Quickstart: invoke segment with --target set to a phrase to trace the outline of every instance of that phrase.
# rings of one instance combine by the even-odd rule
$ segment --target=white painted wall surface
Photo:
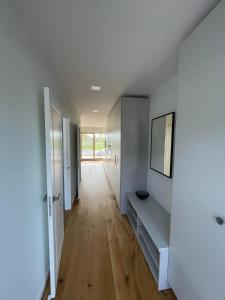
[[[50,86],[57,98],[65,102],[63,106],[61,102],[61,109],[68,115],[73,108],[59,90],[58,85],[38,54],[34,50],[32,43],[11,9],[9,2],[5,0],[1,0],[0,5],[0,124],[0,136],[1,140],[0,151],[0,267],[0,299],[9,300],[39,300],[44,286],[48,268],[47,216],[46,204],[42,200],[46,192],[45,161],[44,128],[43,92],[43,86]]]
[[[169,273],[169,281],[179,300],[225,300],[225,225],[221,226],[216,223],[215,216],[225,217],[225,183],[224,179],[225,161],[225,1],[221,1],[217,7],[188,38],[184,43],[181,50],[177,114],[175,164],[174,169],[173,194],[171,229]]]
[[[173,178],[168,178],[151,169],[150,168],[150,160],[151,138],[151,120],[156,117],[175,111],[176,113],[177,105],[177,96],[178,80],[177,76],[173,76],[169,81],[164,84],[157,90],[153,94],[150,99],[150,105],[149,128],[149,151],[148,174],[148,183],[147,185],[148,191],[154,198],[157,201],[170,213],[171,212],[172,198]],[[176,131],[176,125],[175,128]]]

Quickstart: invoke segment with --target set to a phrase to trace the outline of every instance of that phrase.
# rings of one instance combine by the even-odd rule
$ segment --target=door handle
[[[59,192],[58,196],[53,196],[53,202],[58,201],[60,198],[60,194]]]
[[[47,202],[47,192],[43,198],[43,202]]]
[[[220,217],[216,217],[216,220],[217,224],[222,225],[224,224],[224,219]]]

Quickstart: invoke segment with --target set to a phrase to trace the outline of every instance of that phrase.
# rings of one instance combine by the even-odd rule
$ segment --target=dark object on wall
[[[173,112],[168,114],[152,119],[151,126],[151,151],[150,164],[150,168],[170,178],[172,177],[172,171],[173,149],[174,129],[174,125],[175,113]]]
[[[144,200],[148,198],[149,194],[148,192],[144,191],[136,191],[136,195],[139,199]]]
[[[216,221],[219,225],[223,225],[224,223],[224,219],[220,217],[216,217]]]

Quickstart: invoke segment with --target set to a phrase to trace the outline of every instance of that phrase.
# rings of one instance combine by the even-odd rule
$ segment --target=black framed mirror
[[[172,169],[173,151],[174,129],[175,115],[175,111],[170,113],[166,114],[153,119],[152,118],[151,125],[151,137],[150,168],[160,173],[161,174],[170,178],[172,177]]]

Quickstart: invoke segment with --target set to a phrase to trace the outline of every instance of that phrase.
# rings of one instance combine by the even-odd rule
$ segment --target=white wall
[[[48,269],[47,217],[46,206],[42,201],[46,191],[45,164],[44,125],[43,102],[43,86],[49,86],[61,101],[61,108],[68,116],[73,108],[60,91],[57,83],[40,58],[34,50],[32,43],[17,19],[7,0],[0,0],[0,7],[0,128],[0,136],[1,140],[0,151],[0,270],[0,299],[9,300],[38,300],[43,289]]]
[[[151,120],[156,117],[172,112],[176,112],[177,106],[177,97],[178,79],[176,75],[154,92],[150,99],[150,105],[149,128],[149,151],[148,174],[148,185],[147,185],[149,193],[170,213],[171,211],[172,200],[172,196],[173,178],[168,178],[151,169],[150,168],[150,159],[151,137]]]
[[[225,227],[217,224],[215,217],[220,216],[225,218],[225,182],[224,178],[225,162],[225,1],[223,0],[189,37],[182,45],[180,59],[176,135],[176,144],[173,189],[173,196],[170,245],[169,282],[180,300],[223,300],[225,296]]]

